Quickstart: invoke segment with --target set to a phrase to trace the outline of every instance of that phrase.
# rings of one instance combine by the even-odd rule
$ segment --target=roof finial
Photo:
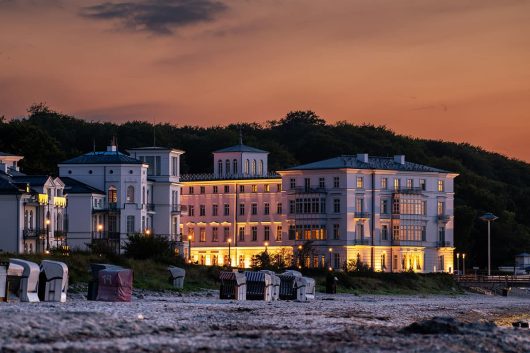
[[[154,117],[153,118],[153,147],[156,147],[156,129],[155,131],[156,124],[155,126],[156,121]]]
[[[239,127],[239,144],[242,145],[243,145],[242,127],[240,125]]]

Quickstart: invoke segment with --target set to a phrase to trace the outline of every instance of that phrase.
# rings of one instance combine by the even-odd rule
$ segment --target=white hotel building
[[[182,175],[182,204],[188,206],[188,213],[182,216],[182,234],[190,239],[192,260],[204,264],[227,264],[230,257],[234,266],[249,267],[253,255],[263,251],[289,253],[296,258],[298,247],[308,241],[312,242],[312,253],[302,260],[307,267],[329,267],[339,268],[351,260],[359,261],[378,271],[453,272],[453,234],[454,226],[453,211],[454,191],[453,182],[456,174],[406,161],[403,155],[391,157],[374,157],[363,154],[343,156],[290,168],[271,175],[267,169],[267,152],[241,144],[214,152],[214,173],[209,175]]]

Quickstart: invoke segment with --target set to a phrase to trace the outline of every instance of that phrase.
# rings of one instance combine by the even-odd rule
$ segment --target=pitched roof
[[[267,153],[269,152],[263,150],[252,147],[243,144],[239,144],[233,146],[214,151],[214,153],[233,152],[241,152],[260,153]]]
[[[170,151],[183,152],[185,151],[173,148],[163,147],[155,146],[151,146],[149,147],[145,147],[129,148],[128,150],[134,151],[139,150],[150,151],[148,150],[161,151]]]
[[[0,194],[19,194],[22,192],[21,191],[17,186],[12,183],[10,177],[5,175],[0,175]]]
[[[22,157],[11,153],[0,152],[0,156],[7,156]]]
[[[69,177],[61,177],[61,180],[65,183],[64,193],[69,194],[105,194],[104,192],[100,190],[79,181]]]
[[[13,183],[20,184],[30,184],[30,186],[43,186],[47,182],[50,177],[45,175],[13,175],[12,178]]]
[[[85,154],[68,160],[59,164],[142,164],[143,162],[139,160],[126,155],[120,152],[116,151],[104,151],[100,152],[90,152]]]
[[[447,171],[440,169],[419,164],[406,161],[404,164],[396,162],[393,157],[380,157],[370,156],[367,162],[360,161],[355,155],[343,155],[333,158],[288,168],[287,170],[307,170],[330,169],[342,169],[346,168],[353,169],[365,169],[388,170],[423,172],[436,172],[447,173]]]

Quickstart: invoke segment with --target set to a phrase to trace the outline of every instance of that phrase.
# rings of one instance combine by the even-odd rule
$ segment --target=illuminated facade
[[[182,218],[182,233],[190,239],[192,261],[204,264],[227,264],[230,258],[233,266],[249,267],[252,256],[266,250],[273,254],[279,254],[307,267],[340,268],[346,265],[366,265],[378,271],[453,272],[453,206],[454,194],[453,181],[457,174],[405,161],[405,156],[373,157],[366,154],[339,157],[295,167],[269,175],[267,168],[267,153],[241,144],[214,152],[214,173],[210,175],[183,175],[182,203],[188,207],[188,212]],[[311,241],[310,251],[299,252],[299,247]]]

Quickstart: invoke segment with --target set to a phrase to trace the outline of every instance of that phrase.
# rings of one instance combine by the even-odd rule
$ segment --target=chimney
[[[357,154],[357,160],[365,163],[368,163],[369,155],[366,153],[362,153],[364,154]]]
[[[114,136],[111,141],[111,142],[110,146],[107,146],[107,152],[116,152],[117,150],[116,142],[116,138]]]
[[[399,164],[404,165],[405,163],[405,155],[394,155],[394,162],[399,163]]]

